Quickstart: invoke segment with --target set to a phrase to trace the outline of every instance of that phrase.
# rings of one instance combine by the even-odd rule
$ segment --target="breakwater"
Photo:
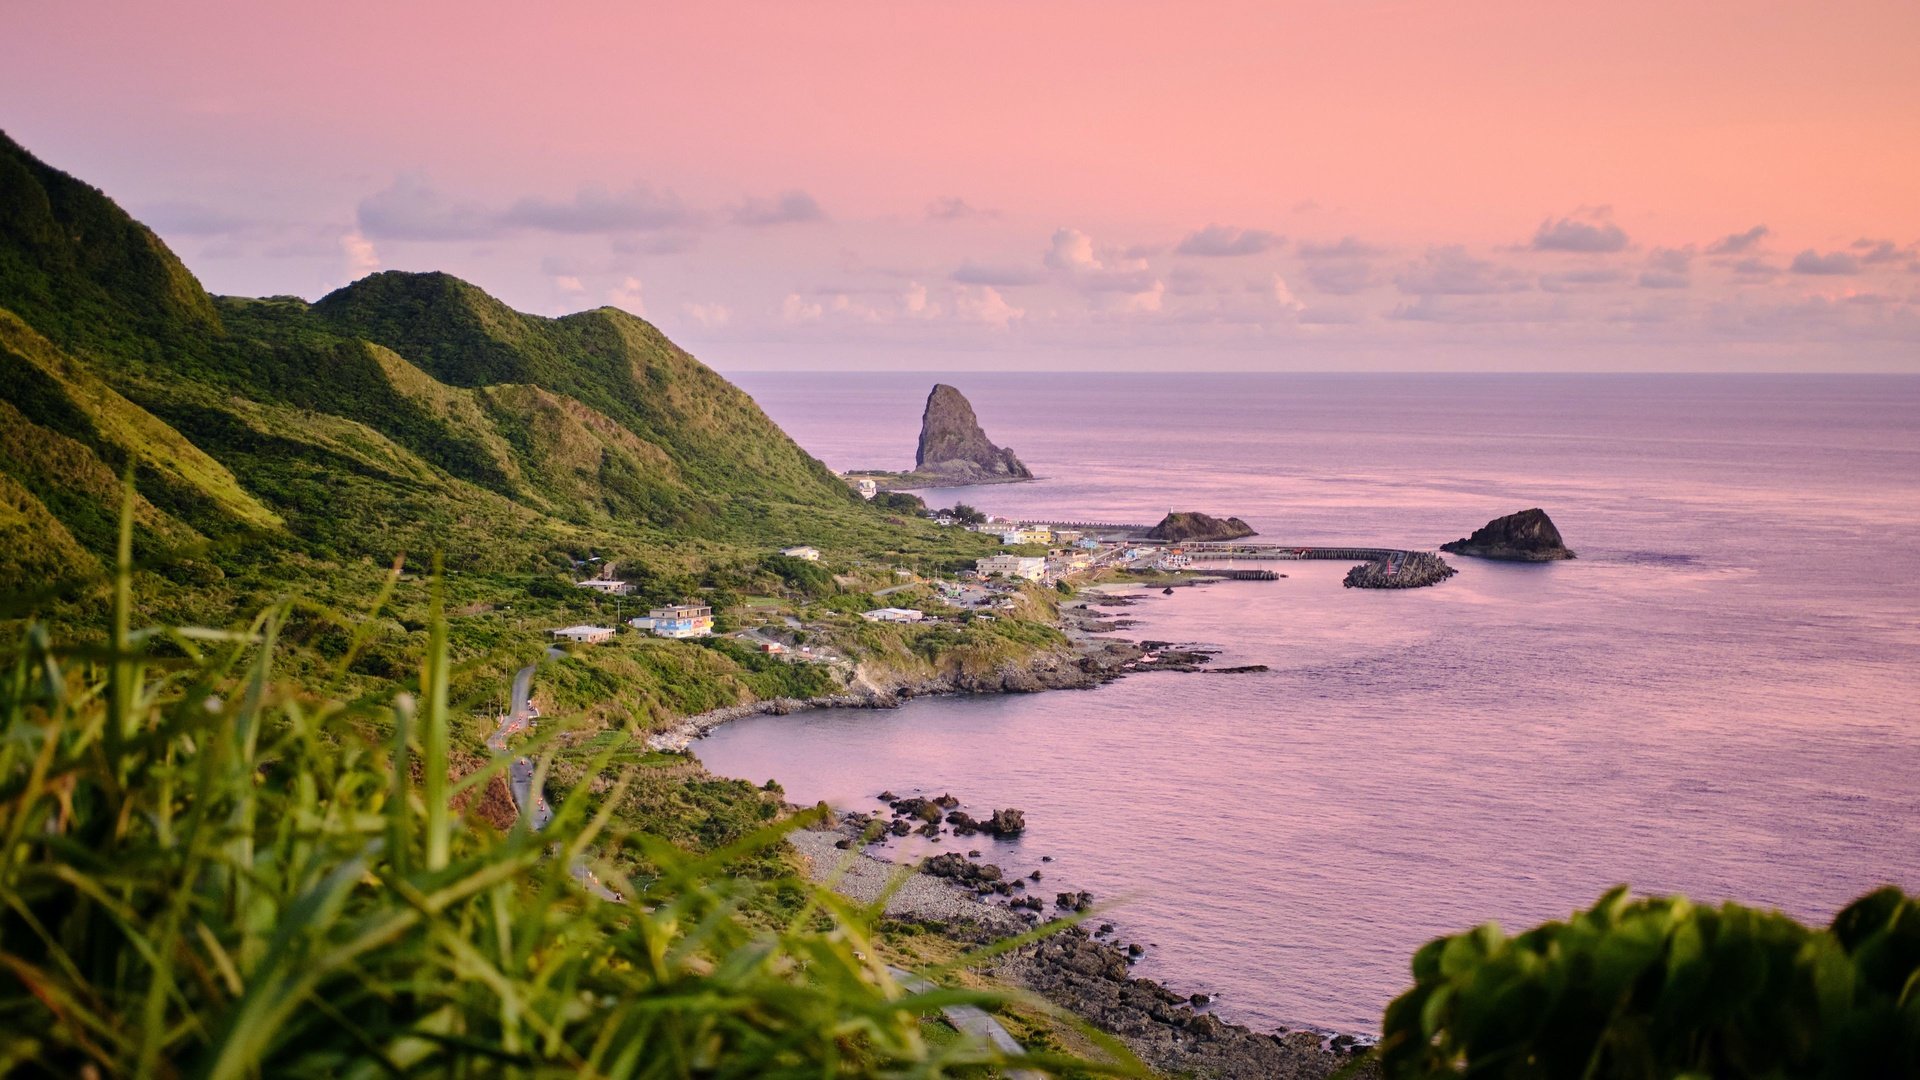
[[[1349,570],[1343,581],[1344,586],[1350,588],[1393,589],[1417,588],[1437,584],[1458,572],[1437,555],[1426,552],[1393,552],[1385,558],[1360,564]]]

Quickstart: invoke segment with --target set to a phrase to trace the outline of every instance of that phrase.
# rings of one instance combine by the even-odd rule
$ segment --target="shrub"
[[[1842,911],[1827,930],[1809,929],[1783,915],[1729,904],[1705,908],[1681,898],[1629,899],[1624,887],[1611,891],[1589,910],[1509,939],[1493,924],[1427,944],[1412,959],[1415,986],[1389,1005],[1380,1053],[1388,1080],[1468,1075],[1501,1078],[1591,1077],[1600,1080],[1771,1077],[1831,1078],[1920,1076],[1920,904],[1891,888],[1872,893]]]

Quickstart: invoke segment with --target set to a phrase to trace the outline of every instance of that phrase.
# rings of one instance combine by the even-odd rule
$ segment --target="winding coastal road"
[[[541,831],[553,819],[553,811],[543,792],[534,788],[535,764],[528,756],[514,757],[509,767],[509,790],[521,817],[531,831]],[[509,736],[525,730],[541,714],[531,703],[531,682],[538,665],[533,663],[519,670],[514,678],[510,708],[486,742],[490,749],[503,753],[507,751]],[[604,900],[621,901],[624,897],[600,882],[582,858],[571,867],[571,874],[585,889]],[[546,651],[547,658],[563,657],[564,651],[550,646]]]

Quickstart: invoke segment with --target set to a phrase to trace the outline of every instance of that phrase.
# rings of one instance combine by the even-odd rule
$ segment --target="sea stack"
[[[1032,473],[1009,449],[998,447],[989,441],[967,399],[957,388],[944,384],[936,384],[927,399],[916,457],[915,472],[962,480],[1007,480],[1032,478]]]
[[[1200,512],[1170,512],[1162,521],[1146,533],[1146,538],[1171,542],[1206,542],[1231,540],[1256,535],[1255,530],[1238,517],[1219,519]]]
[[[1565,547],[1561,535],[1544,510],[1533,508],[1495,519],[1468,537],[1442,545],[1441,550],[1457,554],[1497,560],[1540,562],[1575,558],[1575,553]]]

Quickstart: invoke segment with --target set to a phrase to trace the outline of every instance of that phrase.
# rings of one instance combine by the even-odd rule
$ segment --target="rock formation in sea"
[[[1146,538],[1174,542],[1199,542],[1231,540],[1256,535],[1255,530],[1238,517],[1219,519],[1200,512],[1170,512],[1162,521],[1146,533]]]
[[[1543,509],[1533,508],[1495,519],[1468,537],[1442,545],[1441,550],[1457,554],[1507,561],[1548,561],[1575,558],[1575,553],[1565,547],[1560,533]]]
[[[957,479],[1031,479],[1032,473],[1010,449],[999,447],[989,441],[967,399],[958,389],[946,384],[936,384],[927,399],[915,461],[915,472]]]

